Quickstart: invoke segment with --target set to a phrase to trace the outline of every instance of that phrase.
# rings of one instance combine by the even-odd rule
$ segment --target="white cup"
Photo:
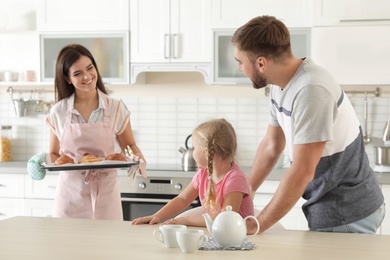
[[[166,225],[161,225],[158,230],[154,230],[153,232],[153,236],[159,241],[165,245],[165,247],[172,248],[179,247],[176,237],[176,231],[183,230],[187,228],[185,225],[180,225],[168,224]]]
[[[289,157],[287,154],[282,153],[276,165],[275,164],[275,168],[283,168],[287,166],[290,162]]]
[[[180,248],[183,253],[193,253],[197,251],[204,242],[207,242],[207,236],[205,235],[203,230],[197,229],[187,229],[183,230],[178,230],[176,233],[177,242]]]
[[[26,70],[24,74],[25,80],[25,81],[29,82],[33,82],[36,81],[36,72],[32,70]]]

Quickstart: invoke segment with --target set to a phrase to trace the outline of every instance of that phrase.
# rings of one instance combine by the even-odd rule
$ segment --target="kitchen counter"
[[[147,172],[149,177],[154,177],[158,176],[163,177],[163,176],[174,177],[192,177],[195,173],[195,171],[190,171],[186,172],[180,170],[180,167],[163,165],[164,166],[152,165],[147,165]],[[27,174],[27,162],[23,161],[14,161],[10,162],[0,162],[0,173],[10,173]],[[287,169],[288,168],[275,168],[267,178],[267,180],[276,181],[280,180]],[[380,184],[390,184],[390,173],[385,173],[375,172],[376,176]],[[244,172],[249,175],[250,167],[243,167]],[[127,175],[126,170],[119,170],[119,175]],[[51,171],[47,171],[47,174],[58,174],[58,172]]]
[[[157,229],[159,225],[144,225],[132,226],[128,222],[99,220],[65,219],[29,217],[15,217],[0,221],[0,259],[4,260],[17,259],[42,260],[49,259],[105,259],[119,260],[124,259],[201,259],[205,260],[212,259],[239,259],[243,258],[252,259],[297,259],[301,260],[310,259],[390,259],[390,236],[382,235],[351,234],[343,233],[329,233],[305,231],[296,231],[272,228],[264,233],[250,238],[257,246],[254,250],[246,251],[200,251],[190,254],[182,253],[179,248],[166,248],[152,236],[153,230]]]

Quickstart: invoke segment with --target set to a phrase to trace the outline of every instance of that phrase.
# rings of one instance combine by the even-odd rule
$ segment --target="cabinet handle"
[[[345,22],[386,22],[390,21],[390,19],[386,19],[384,18],[382,19],[342,19],[338,20],[342,23]]]
[[[56,189],[56,186],[52,185],[48,185],[47,188],[50,189]]]
[[[272,196],[276,193],[270,192],[256,192],[256,195],[272,195]]]
[[[173,52],[173,58],[175,59],[179,58],[179,35],[177,34],[173,34],[173,44],[172,48]]]
[[[165,59],[169,59],[170,57],[170,38],[169,34],[164,34],[164,57]]]

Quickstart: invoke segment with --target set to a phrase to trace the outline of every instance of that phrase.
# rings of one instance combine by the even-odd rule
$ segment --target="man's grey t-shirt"
[[[326,141],[326,145],[315,173],[315,177],[307,187],[302,197],[308,201],[302,207],[311,229],[315,229],[333,227],[354,222],[368,216],[377,210],[384,203],[384,198],[373,171],[370,167],[364,145],[361,127],[351,103],[334,78],[326,70],[316,65],[311,59],[306,58],[286,87],[282,90],[277,86],[271,86],[271,115],[270,124],[274,126],[281,126],[284,132],[288,149],[290,160],[294,161],[293,145]]]

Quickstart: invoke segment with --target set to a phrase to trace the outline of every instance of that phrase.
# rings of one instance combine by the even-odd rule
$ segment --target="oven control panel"
[[[137,176],[134,180],[126,176],[119,176],[120,190],[121,193],[137,193],[160,194],[170,194],[175,195],[179,194],[182,190],[190,184],[192,179],[191,177],[149,177],[145,178],[141,176]]]

